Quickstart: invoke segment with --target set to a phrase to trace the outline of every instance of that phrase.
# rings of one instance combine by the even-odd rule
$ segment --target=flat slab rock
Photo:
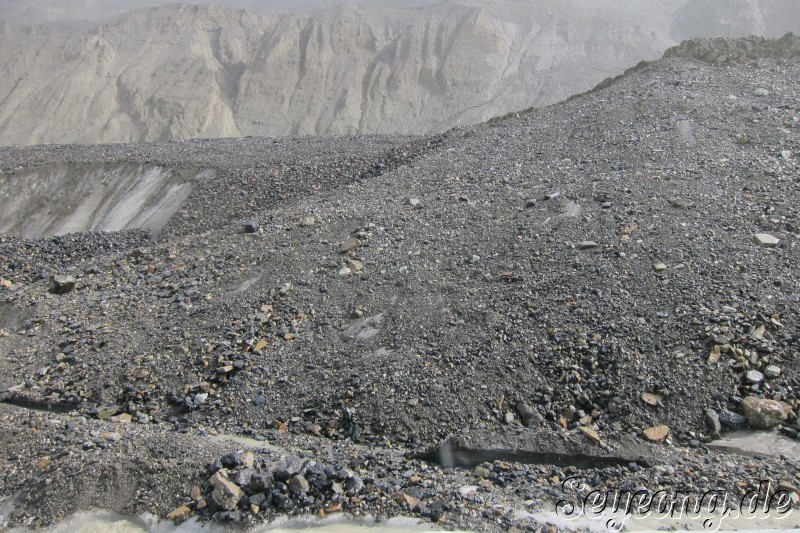
[[[619,439],[602,439],[602,444],[579,431],[561,432],[548,428],[539,428],[534,431],[515,433],[473,432],[449,438],[437,447],[429,449],[414,457],[448,467],[473,467],[485,462],[506,461],[530,464],[550,464],[562,467],[571,466],[582,468],[624,465],[634,462],[646,467],[668,459],[662,446],[650,444],[631,436],[624,436]]]
[[[708,448],[718,451],[746,456],[760,455],[778,457],[783,456],[795,461],[800,461],[800,440],[793,439],[776,432],[766,432],[747,429],[726,434],[723,438],[708,444]]]
[[[759,233],[754,235],[753,239],[756,244],[762,247],[774,247],[778,245],[780,241],[779,239],[769,234],[763,233]]]

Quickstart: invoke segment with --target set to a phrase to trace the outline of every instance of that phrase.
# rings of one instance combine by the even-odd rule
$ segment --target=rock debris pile
[[[89,504],[128,514],[152,513],[178,520],[195,517],[253,524],[287,514],[409,515],[449,527],[489,531],[545,528],[537,515],[571,493],[564,481],[578,476],[589,490],[725,490],[738,499],[765,481],[798,505],[800,425],[800,244],[800,66],[791,34],[779,41],[720,41],[688,45],[566,102],[430,137],[260,138],[143,145],[45,146],[0,149],[2,179],[30,176],[30,169],[63,165],[159,165],[190,185],[191,193],[157,236],[135,229],[24,239],[11,231],[0,236],[0,481],[7,504],[3,524],[48,524]],[[714,442],[748,428],[782,451],[744,456],[721,452]],[[705,57],[710,49],[728,50],[726,61]]]

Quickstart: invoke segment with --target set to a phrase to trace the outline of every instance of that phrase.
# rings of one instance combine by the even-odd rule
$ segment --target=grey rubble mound
[[[0,481],[4,493],[16,497],[9,524],[52,523],[56,517],[97,503],[128,515],[152,511],[162,516],[186,506],[192,515],[252,524],[286,513],[412,514],[447,526],[493,531],[533,525],[519,512],[527,501],[555,502],[564,497],[562,481],[575,474],[609,490],[637,487],[746,492],[754,475],[797,487],[797,460],[760,455],[748,459],[707,449],[717,432],[730,425],[746,396],[779,400],[789,407],[775,429],[791,439],[798,433],[799,215],[797,58],[760,57],[717,64],[691,58],[669,58],[643,66],[589,94],[540,110],[431,137],[261,138],[144,145],[48,146],[0,150],[3,177],[29,176],[32,169],[82,164],[157,165],[188,183],[191,192],[155,237],[139,229],[26,239],[0,234]],[[246,494],[232,511],[213,508],[209,466],[235,448],[208,442],[213,433],[246,435],[272,445],[256,450],[257,474],[289,454],[359,476],[342,492],[307,471],[289,496],[281,492]],[[418,456],[469,430],[514,449],[562,442],[562,458],[486,455],[477,479],[469,469],[447,468]],[[47,291],[50,275],[74,276],[75,290],[56,296]],[[780,246],[765,249],[752,240],[760,232],[780,238]],[[617,458],[604,464],[566,463],[580,455]],[[261,491],[239,466],[237,487]],[[644,444],[643,431],[656,428],[664,440]],[[243,234],[242,222],[256,221],[259,232]],[[139,496],[112,490],[139,483]],[[88,480],[86,471],[98,472],[103,483]],[[79,478],[80,499],[69,492]],[[418,197],[421,210],[403,200]],[[585,240],[599,246],[579,250]]]

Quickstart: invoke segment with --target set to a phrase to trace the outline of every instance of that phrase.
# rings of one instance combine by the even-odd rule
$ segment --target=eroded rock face
[[[750,396],[746,398],[742,401],[742,409],[750,427],[757,429],[771,429],[777,426],[786,420],[791,412],[791,407],[787,404],[783,402]]]
[[[0,85],[0,144],[125,142],[180,140],[195,138],[309,134],[430,133],[557,101],[584,90],[640,61],[654,58],[685,38],[730,35],[729,19],[736,18],[736,32],[776,36],[798,25],[796,5],[783,11],[759,9],[764,2],[747,2],[747,6],[697,2],[687,15],[677,11],[687,0],[603,2],[602,8],[553,0],[529,2],[449,2],[406,11],[367,6],[342,5],[311,15],[272,16],[213,6],[169,6],[126,14],[94,27],[83,28],[4,26],[0,34],[0,60],[9,83]],[[154,35],[153,39],[130,39],[128,35]]]

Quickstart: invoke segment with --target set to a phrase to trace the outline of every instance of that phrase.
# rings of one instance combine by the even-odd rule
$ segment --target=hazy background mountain
[[[644,59],[656,58],[667,48],[688,37],[751,34],[778,35],[800,27],[800,13],[794,0],[538,0],[448,1],[434,5],[412,0],[387,0],[333,6],[322,11],[276,15],[217,6],[173,5],[141,9],[88,25],[0,23],[0,144],[123,142],[254,135],[388,133],[428,133],[483,120],[512,111],[553,102],[586,89]],[[71,21],[142,4],[128,0],[102,3],[76,0],[18,5],[2,0],[0,6],[7,17]],[[232,4],[253,6],[269,12],[289,2],[228,1]],[[295,9],[333,3],[323,0],[298,4]]]
[[[101,20],[136,9],[174,4],[176,0],[35,0],[23,2],[16,0],[0,0],[0,12],[3,19],[14,22],[31,23],[54,22],[70,24]],[[187,4],[213,4],[264,13],[291,13],[319,11],[345,2],[341,0],[219,0],[212,2],[201,0],[185,0]],[[388,7],[409,7],[436,4],[443,0],[348,0],[352,4],[365,4]]]

